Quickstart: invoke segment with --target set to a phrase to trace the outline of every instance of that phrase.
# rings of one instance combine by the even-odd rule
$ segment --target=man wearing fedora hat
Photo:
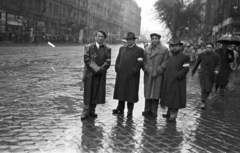
[[[189,70],[190,62],[190,56],[182,52],[181,53],[181,48],[182,44],[180,40],[175,38],[176,39],[171,39],[169,43],[169,47],[172,53],[172,54],[169,60],[167,68],[165,72],[164,77],[161,99],[161,105],[163,106],[167,106],[168,108],[167,114],[163,114],[163,117],[167,117],[167,121],[172,122],[176,121],[177,116],[179,108],[185,108],[186,106],[186,76]]]
[[[162,85],[163,76],[165,69],[166,69],[169,57],[169,52],[167,48],[163,46],[160,42],[161,35],[160,35],[156,33],[153,33],[150,35],[152,43],[147,48],[146,47],[144,52],[145,56],[144,64],[143,68],[144,72],[144,87],[145,105],[144,112],[142,112],[142,115],[152,115],[153,117],[157,117],[157,113],[160,96],[162,88],[161,89]]]
[[[134,33],[130,32],[128,32],[126,37],[125,38],[127,42],[127,45],[125,46],[120,47],[118,55],[116,61],[115,66],[115,70],[117,74],[116,76],[116,80],[114,92],[114,99],[118,99],[118,104],[117,108],[113,110],[113,114],[123,114],[124,112],[125,105],[125,101],[127,101],[127,105],[128,111],[127,115],[130,117],[132,116],[134,105],[134,103],[138,102],[139,80],[140,82],[140,69],[142,68],[143,64],[144,52],[142,48],[138,47],[135,43],[136,38],[137,38]]]
[[[83,77],[82,81],[84,85],[84,107],[83,112],[81,117],[82,121],[90,116],[96,118],[97,116],[96,112],[95,111],[97,104],[103,104],[105,103],[106,87],[106,75],[107,71],[111,64],[111,48],[110,48],[104,44],[104,41],[107,36],[105,32],[102,30],[98,30],[95,35],[95,42],[87,45],[85,46],[84,59],[85,66],[84,69]]]

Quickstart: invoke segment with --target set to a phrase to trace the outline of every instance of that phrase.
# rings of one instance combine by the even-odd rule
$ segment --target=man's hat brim
[[[171,39],[170,38],[169,45],[181,45],[181,47],[184,43],[179,40],[180,39],[173,39],[175,38]]]
[[[184,44],[181,42],[177,42],[179,43],[169,43],[169,45],[178,45],[182,46]]]
[[[137,37],[126,37],[123,39],[137,39]]]
[[[162,36],[156,33],[151,33],[153,34],[150,34],[151,39],[153,36],[157,36],[160,40],[161,37]]]

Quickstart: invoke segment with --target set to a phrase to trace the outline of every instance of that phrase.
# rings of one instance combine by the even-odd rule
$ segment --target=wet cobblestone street
[[[96,112],[99,118],[81,121],[80,117],[82,109],[83,93],[80,89],[79,84],[82,75],[83,61],[83,46],[74,46],[50,48],[51,47],[0,47],[0,153],[107,153],[187,153],[193,152],[240,153],[240,83],[239,79],[240,74],[234,72],[226,98],[212,93],[206,110],[200,110],[200,91],[197,74],[194,78],[188,76],[187,95],[187,107],[181,110],[176,123],[167,123],[162,116],[166,109],[159,107],[158,118],[146,117],[141,116],[144,107],[143,82],[141,81],[139,94],[140,100],[135,106],[132,118],[126,118],[126,111],[124,116],[118,116],[112,115],[112,110],[117,106],[117,101],[113,99],[113,94],[115,78],[114,64],[120,45],[112,45],[112,65],[108,71],[107,78],[107,96],[105,105],[98,105]]]

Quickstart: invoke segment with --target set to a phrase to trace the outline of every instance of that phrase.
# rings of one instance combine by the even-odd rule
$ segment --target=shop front
[[[23,19],[24,21],[23,17],[12,14],[7,14],[7,29],[6,27],[7,32],[15,33],[19,33],[23,31]]]

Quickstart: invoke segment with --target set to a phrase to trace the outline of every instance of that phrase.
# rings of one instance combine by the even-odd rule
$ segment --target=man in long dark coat
[[[161,44],[160,39],[161,37],[162,36],[156,33],[153,33],[150,35],[152,43],[147,47],[145,49],[144,55],[145,57],[143,69],[144,71],[144,87],[145,105],[144,112],[142,112],[142,115],[152,115],[153,117],[157,117],[157,113],[161,91],[162,89],[163,75],[167,66],[168,61],[169,57],[169,52],[167,48]]]
[[[107,47],[104,43],[104,41],[107,36],[105,32],[101,30],[100,30],[96,32],[95,39],[96,41],[93,43],[85,46],[84,60],[85,66],[85,72],[83,77],[84,87],[84,108],[83,113],[81,117],[82,120],[87,118],[88,116],[97,117],[97,113],[96,115],[95,110],[97,104],[103,104],[105,103],[106,89],[106,75],[107,71],[111,64],[111,48]]]
[[[189,70],[190,62],[190,56],[182,52],[181,51],[182,42],[178,39],[171,39],[169,44],[170,50],[172,54],[169,60],[167,68],[165,72],[164,77],[162,92],[161,103],[162,106],[167,106],[168,110],[167,114],[163,114],[163,117],[167,117],[167,121],[172,122],[176,121],[177,113],[178,115],[178,110],[181,108],[185,108],[186,106],[186,76]]]
[[[128,32],[126,37],[125,38],[127,41],[127,45],[123,46],[119,49],[119,53],[117,57],[115,66],[115,70],[117,74],[116,76],[116,80],[114,92],[114,97],[112,98],[119,100],[117,108],[113,110],[113,114],[123,114],[124,112],[125,105],[125,101],[127,101],[128,112],[128,116],[132,116],[133,109],[134,107],[134,103],[138,102],[139,81],[140,79],[140,69],[142,68],[143,64],[144,53],[143,49],[139,47],[135,44],[135,40],[136,38],[134,33],[130,32]]]
[[[229,43],[222,43],[222,48],[217,49],[216,52],[220,57],[221,64],[219,73],[216,77],[216,82],[215,80],[216,86],[216,92],[218,89],[220,85],[220,94],[221,96],[225,96],[225,91],[227,84],[228,86],[229,78],[230,74],[232,71],[230,64],[230,63],[234,61],[234,55],[233,51],[228,49],[227,46],[228,48]]]
[[[199,65],[201,64],[201,69],[199,70],[199,74],[201,90],[201,102],[202,100],[201,108],[204,109],[205,109],[208,97],[211,92],[214,82],[214,77],[219,73],[220,67],[220,58],[218,54],[212,51],[214,46],[212,43],[207,43],[206,46],[206,51],[199,54],[197,61],[193,68],[192,72],[192,76],[194,75]]]

